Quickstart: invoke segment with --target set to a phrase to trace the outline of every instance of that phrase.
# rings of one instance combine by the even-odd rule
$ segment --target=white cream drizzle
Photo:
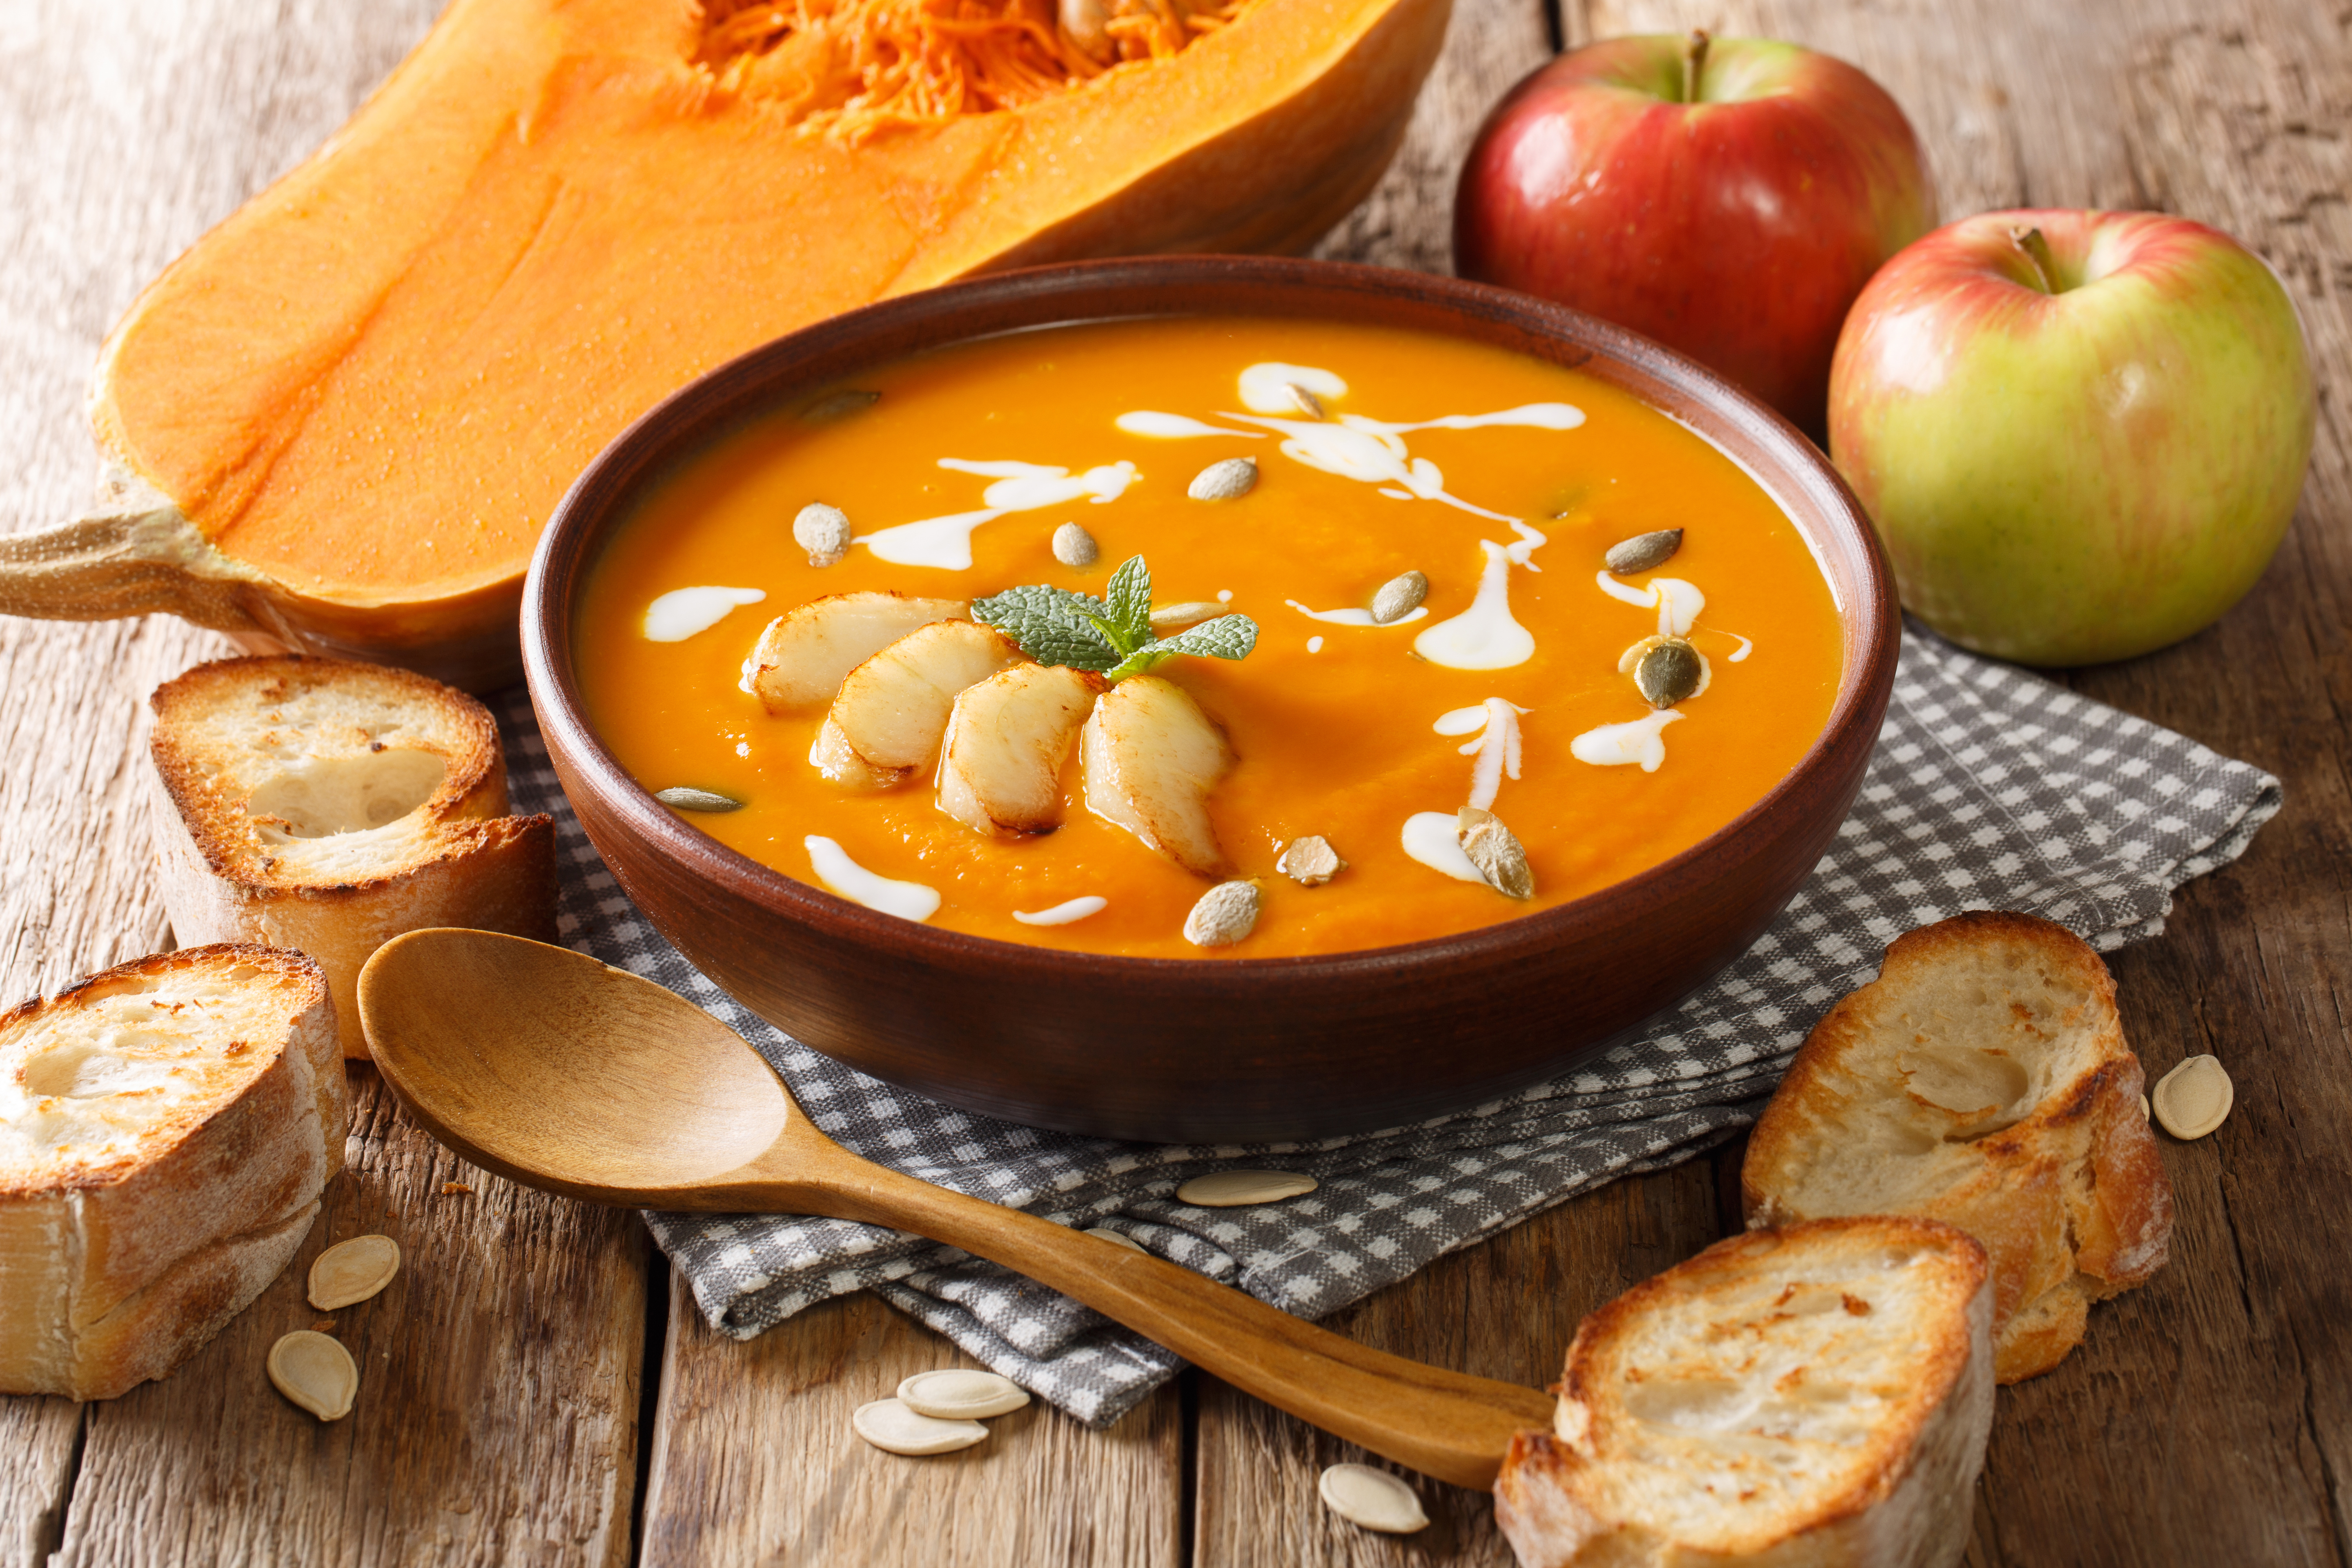
[[[1407,818],[1401,834],[1402,846],[1410,858],[1445,875],[1471,883],[1484,883],[1486,879],[1461,847],[1459,840],[1459,819],[1455,813],[1423,812]]]
[[[1677,709],[1657,710],[1637,721],[1601,726],[1575,737],[1570,743],[1570,753],[1579,760],[1596,766],[1639,764],[1645,773],[1654,773],[1665,759],[1662,730],[1685,717]]]
[[[1597,584],[1605,593],[1621,601],[1643,607],[1655,606],[1659,611],[1657,636],[1685,637],[1698,616],[1705,610],[1706,598],[1696,585],[1680,579],[1657,576],[1640,587],[1620,582],[1604,569],[1597,574]],[[1731,660],[1738,663],[1746,655],[1744,651]]]
[[[1289,389],[1296,384],[1320,398],[1335,400],[1347,396],[1348,384],[1335,373],[1324,369],[1265,361],[1243,369],[1237,380],[1237,392],[1244,405],[1260,414],[1285,414],[1299,411]]]
[[[818,879],[833,892],[877,911],[915,921],[926,921],[940,907],[941,896],[936,889],[921,884],[886,879],[856,864],[836,840],[820,836],[807,836],[803,841]]]
[[[1312,654],[1320,652],[1325,643],[1325,638],[1318,635],[1307,639],[1307,651]]]
[[[1433,500],[1484,518],[1507,523],[1515,520],[1447,494],[1442,471],[1429,459],[1411,457],[1402,440],[1380,423],[1349,414],[1333,422],[1228,414],[1223,416],[1272,428],[1286,437],[1279,448],[1284,455],[1309,468],[1346,479],[1383,487],[1380,492],[1394,499]]]
[[[971,534],[980,526],[1012,512],[1058,506],[1089,496],[1098,505],[1118,499],[1136,477],[1135,464],[1124,460],[1072,474],[1068,468],[1011,461],[973,461],[941,458],[937,464],[942,468],[995,479],[982,493],[983,509],[885,528],[856,539],[879,559],[898,564],[961,571],[971,567]]]
[[[1106,908],[1108,900],[1101,896],[1088,895],[1073,899],[1037,912],[1013,911],[1013,919],[1022,923],[1034,926],[1049,926],[1068,924],[1087,918]]]
[[[1507,668],[1526,662],[1535,653],[1535,637],[1511,616],[1508,601],[1508,574],[1513,561],[1508,547],[1483,539],[1479,543],[1486,562],[1472,605],[1460,615],[1425,629],[1415,640],[1414,650],[1432,663],[1454,669],[1482,670]]]
[[[1286,605],[1314,620],[1334,625],[1352,626],[1371,626],[1381,624],[1374,621],[1368,608],[1345,608],[1320,612],[1295,600],[1285,600]],[[1417,606],[1411,612],[1385,625],[1393,626],[1406,625],[1426,617],[1428,612],[1425,606]]]
[[[645,614],[641,631],[646,639],[658,642],[681,642],[719,623],[736,607],[761,602],[767,596],[762,589],[702,585],[672,590],[653,599]]]
[[[1754,646],[1751,640],[1738,635],[1726,632],[1718,634],[1732,637],[1739,645],[1738,648],[1727,657],[1727,662],[1737,663],[1745,661],[1752,651]]]
[[[1116,428],[1129,434],[1158,439],[1180,439],[1213,437],[1224,437],[1254,440],[1265,438],[1263,432],[1235,430],[1210,424],[1181,415],[1150,410],[1136,410],[1120,415],[1114,422]],[[1294,406],[1286,402],[1284,408]]]
[[[1524,710],[1500,698],[1489,698],[1483,706],[1486,716],[1480,736],[1458,749],[1462,754],[1477,756],[1468,804],[1480,809],[1491,809],[1505,774],[1516,782],[1521,775],[1521,737],[1517,716]]]

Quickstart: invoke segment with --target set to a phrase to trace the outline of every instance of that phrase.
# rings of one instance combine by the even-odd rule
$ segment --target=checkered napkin
[[[1307,1318],[1318,1318],[1589,1187],[1683,1160],[1752,1121],[1803,1036],[1829,1002],[1874,976],[1884,945],[1904,931],[1974,908],[2032,910],[2109,949],[2160,931],[2176,886],[2235,858],[2282,801],[2277,780],[2173,733],[2007,667],[1970,656],[1916,628],[1906,631],[1891,707],[1857,805],[1807,884],[1749,952],[1627,1043],[1560,1079],[1419,1125],[1314,1142],[1206,1146],[1129,1143],[1045,1131],[958,1110],[853,1071],[786,1037],[725,996],[646,924],[583,836],[558,788],[523,692],[501,702],[515,808],[556,816],[563,866],[561,930],[568,944],[670,987],[723,1019],[766,1055],[821,1130],[853,1151],[925,1180],[1081,1228],[1109,1225],[1150,1250]],[[869,1288],[1046,1400],[1089,1423],[1110,1423],[1179,1369],[1178,1358],[1055,1293],[959,1251],[886,1229],[822,1218],[652,1214],[647,1223],[717,1329],[747,1339],[817,1300]],[[1173,1190],[1189,1177],[1233,1166],[1307,1171],[1321,1184],[1310,1195],[1257,1208],[1201,1209],[1175,1202]]]

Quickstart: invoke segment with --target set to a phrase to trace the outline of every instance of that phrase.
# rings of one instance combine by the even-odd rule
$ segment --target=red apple
[[[2314,385],[2303,334],[2290,298],[2265,264],[2225,234],[2185,219],[2144,213],[2034,211],[1983,214],[1939,229],[1887,263],[1860,297],[1838,345],[1830,396],[1831,454],[1879,526],[1907,607],[1948,637],[1979,651],[2038,665],[2077,665],[2127,658],[2188,637],[2217,618],[2251,588],[2279,545],[2297,503],[2314,438]]]
[[[1891,96],[1855,67],[1788,43],[1693,37],[1631,37],[1600,42],[1562,56],[1520,82],[1488,116],[1461,174],[1454,214],[1454,261],[1461,275],[1547,297],[1633,329],[1709,365],[1819,436],[1837,331],[1858,291],[1885,259],[1935,226],[1936,198],[1914,132]]]

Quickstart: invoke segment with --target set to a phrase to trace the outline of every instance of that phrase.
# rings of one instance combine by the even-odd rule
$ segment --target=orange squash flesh
[[[793,125],[745,71],[738,88],[699,63],[701,13],[686,0],[461,0],[329,146],[225,222],[148,289],[107,343],[93,412],[101,445],[168,497],[212,545],[272,581],[282,637],[317,627],[343,647],[385,647],[473,635],[511,615],[530,546],[566,485],[626,422],[694,375],[783,331],[858,305],[990,268],[1118,252],[1302,248],[1361,196],[1387,161],[1444,29],[1446,0],[1263,0],[1169,59],[1132,64],[1013,109],[890,131],[855,144]]]

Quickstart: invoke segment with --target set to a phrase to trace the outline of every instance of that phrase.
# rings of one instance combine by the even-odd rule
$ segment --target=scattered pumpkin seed
[[[1306,887],[1318,887],[1327,883],[1348,865],[1324,838],[1318,835],[1294,838],[1284,849],[1276,863],[1277,870]]]
[[[1691,644],[1682,639],[1669,637],[1657,639],[1637,660],[1633,675],[1638,691],[1655,709],[1668,709],[1696,694],[1705,682],[1706,668],[1704,659]]]
[[[1175,630],[1213,618],[1227,612],[1224,605],[1212,601],[1192,601],[1156,607],[1150,612],[1150,622],[1152,631],[1163,633]]]
[[[1366,1530],[1396,1534],[1411,1533],[1425,1528],[1430,1522],[1412,1488],[1394,1474],[1360,1464],[1344,1463],[1326,1468],[1318,1479],[1318,1492],[1325,1505],[1339,1516]]]
[[[1465,805],[1457,815],[1457,838],[1465,853],[1494,889],[1515,900],[1531,899],[1534,889],[1533,877],[1522,845],[1498,817],[1481,808]]]
[[[1181,931],[1186,940],[1198,946],[1210,947],[1234,944],[1248,936],[1259,913],[1261,898],[1255,883],[1246,880],[1233,880],[1221,883],[1203,893],[1188,915]]]
[[[1417,570],[1411,570],[1390,580],[1378,590],[1371,602],[1370,613],[1374,625],[1387,625],[1396,622],[1420,605],[1426,597],[1430,582],[1425,574]]]
[[[655,798],[662,804],[677,810],[720,813],[741,809],[743,802],[718,793],[685,786],[674,786],[656,792]]]
[[[1194,1178],[1180,1185],[1174,1195],[1178,1202],[1194,1206],[1210,1207],[1248,1206],[1281,1201],[1314,1192],[1319,1184],[1315,1178],[1303,1173],[1268,1170],[1228,1170]]]
[[[2220,1060],[2211,1055],[2200,1055],[2189,1057],[2158,1080],[2152,1093],[2155,1119],[2175,1138],[2192,1142],[2214,1131],[2228,1116],[2234,1104],[2234,1087]]]
[[[959,1450],[977,1444],[986,1438],[988,1428],[972,1420],[942,1420],[919,1414],[896,1397],[865,1404],[853,1412],[852,1427],[866,1442],[887,1452],[910,1457],[929,1456]]]
[[[2152,1107],[2147,1096],[2144,1093],[2138,1098],[2144,1121],[2153,1120]]]
[[[1099,547],[1094,537],[1085,527],[1074,521],[1060,525],[1052,536],[1051,550],[1055,560],[1066,566],[1081,568],[1093,564],[1099,557]]]
[[[320,1310],[331,1311],[365,1300],[381,1292],[395,1276],[401,1261],[400,1248],[391,1237],[377,1233],[353,1237],[323,1250],[310,1269],[308,1291],[310,1303]]]
[[[1257,482],[1258,471],[1255,459],[1250,457],[1220,460],[1202,469],[1189,485],[1187,493],[1190,499],[1206,501],[1224,501],[1237,499],[1250,492]]]
[[[844,389],[821,397],[802,411],[800,417],[805,422],[823,423],[836,420],[865,410],[878,401],[881,394],[876,391],[857,389]]]
[[[1096,1226],[1087,1229],[1083,1233],[1139,1253],[1148,1253],[1146,1249],[1131,1237],[1121,1232],[1108,1226]]]
[[[1684,530],[1671,529],[1645,532],[1620,542],[1605,552],[1604,563],[1611,573],[1624,574],[1650,570],[1664,563],[1677,552],[1684,537]]]
[[[903,1380],[897,1389],[898,1399],[917,1414],[940,1420],[977,1420],[1007,1414],[1030,1403],[1030,1395],[1012,1381],[992,1372],[961,1367],[915,1373]]]
[[[795,542],[806,553],[810,566],[829,568],[845,557],[852,541],[852,530],[845,512],[835,507],[819,501],[804,506],[796,516],[792,531]]]
[[[1307,388],[1296,383],[1285,383],[1286,387],[1298,409],[1313,419],[1320,420],[1326,417],[1325,406],[1318,396]]]
[[[267,1356],[266,1368],[270,1381],[288,1399],[322,1421],[339,1420],[352,1409],[359,1380],[358,1369],[348,1350],[338,1340],[312,1330],[289,1331],[276,1342]]]

